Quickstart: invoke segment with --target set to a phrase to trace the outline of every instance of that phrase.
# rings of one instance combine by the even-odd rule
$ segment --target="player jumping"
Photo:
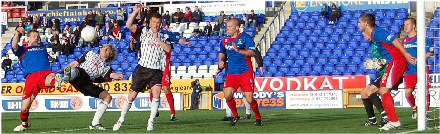
[[[22,100],[22,104],[20,116],[22,123],[13,129],[16,131],[23,131],[30,127],[30,124],[28,123],[29,113],[30,108],[33,101],[42,88],[53,88],[60,89],[62,81],[61,74],[55,74],[51,69],[47,51],[46,46],[41,43],[39,36],[39,32],[35,30],[30,30],[27,35],[28,39],[28,46],[18,46],[18,42],[20,39],[20,35],[25,32],[23,27],[19,27],[13,39],[12,46],[14,54],[19,57],[20,62],[24,70],[24,76],[26,79],[25,81],[24,96]]]
[[[100,53],[98,54],[92,51],[90,51],[85,54],[79,59],[69,64],[69,66],[64,69],[64,75],[63,80],[70,83],[74,88],[84,94],[84,95],[102,99],[103,100],[99,100],[98,106],[91,124],[89,127],[91,129],[102,130],[106,130],[100,123],[100,119],[106,111],[108,106],[112,100],[112,96],[104,89],[92,83],[96,82],[99,83],[112,81],[112,79],[119,80],[123,80],[124,76],[121,74],[114,73],[112,68],[110,66],[113,61],[117,58],[118,53],[117,49],[110,45],[105,45],[100,49]]]
[[[132,86],[126,103],[123,107],[121,112],[121,116],[113,127],[113,131],[119,130],[122,124],[125,120],[126,115],[139,92],[144,92],[147,86],[151,88],[150,93],[154,94],[153,95],[151,106],[150,118],[148,120],[147,130],[150,131],[154,129],[154,125],[155,119],[159,106],[159,98],[162,86],[162,82],[163,74],[166,69],[166,54],[172,50],[171,42],[176,42],[179,40],[171,32],[164,30],[160,29],[162,19],[161,15],[157,13],[153,13],[150,18],[149,28],[145,27],[140,29],[135,25],[133,25],[133,20],[141,10],[142,6],[143,5],[137,4],[133,12],[127,21],[127,28],[131,30],[134,33],[139,33],[138,36],[140,36],[140,52],[141,54],[139,62],[132,76]]]

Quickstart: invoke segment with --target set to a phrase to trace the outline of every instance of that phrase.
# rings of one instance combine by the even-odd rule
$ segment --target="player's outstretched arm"
[[[74,61],[68,65],[73,68],[78,66],[80,64],[76,61]]]
[[[20,39],[18,38],[20,38],[20,34],[24,32],[24,28],[22,27],[18,27],[16,31],[16,35],[15,33],[12,43],[12,47],[14,52],[17,52],[18,48],[18,43]]]
[[[137,4],[134,9],[134,10],[130,15],[127,21],[126,25],[128,29],[134,33],[136,32],[137,28],[137,26],[133,24],[133,22],[136,17],[140,12],[142,8],[142,5],[141,4]]]
[[[404,56],[407,60],[409,63],[410,61],[410,63],[415,65],[417,62],[416,63],[416,58],[415,58],[409,54],[403,46],[403,44],[397,39],[396,39],[392,42],[393,44]]]

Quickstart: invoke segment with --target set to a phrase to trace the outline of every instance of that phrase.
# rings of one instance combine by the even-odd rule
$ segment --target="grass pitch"
[[[366,119],[365,109],[361,108],[350,108],[346,109],[325,109],[303,110],[261,110],[263,118],[263,126],[258,127],[254,125],[254,119],[248,120],[242,118],[235,127],[228,126],[230,122],[220,121],[226,113],[223,111],[209,111],[205,110],[177,111],[178,122],[172,122],[168,120],[170,116],[169,111],[160,111],[160,116],[156,121],[154,133],[384,133],[379,131],[377,126],[362,126]],[[125,124],[121,127],[120,131],[114,132],[112,130],[113,125],[120,116],[120,112],[107,112],[104,116],[101,122],[107,129],[106,131],[89,130],[88,126],[93,118],[94,112],[66,112],[44,113],[31,113],[30,118],[31,127],[24,133],[144,133],[148,132],[146,129],[147,120],[149,116],[149,111],[143,112],[129,112]],[[411,119],[411,109],[407,108],[396,108],[402,124],[401,129],[389,131],[393,133],[409,132],[416,133],[417,127],[417,120]],[[2,113],[2,133],[13,133],[13,129],[20,123],[19,113]],[[430,122],[428,130],[421,133],[440,133],[439,126],[439,118],[440,113],[438,109],[430,113],[431,118],[437,118],[436,120]],[[244,110],[239,110],[240,115],[244,117]],[[378,119],[380,114],[376,113]]]

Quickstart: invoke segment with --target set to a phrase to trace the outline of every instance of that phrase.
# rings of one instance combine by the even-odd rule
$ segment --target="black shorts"
[[[73,79],[70,83],[74,88],[82,93],[87,96],[96,97],[94,98],[99,98],[99,94],[106,90],[92,83],[94,82],[90,79],[90,76],[86,73],[84,69],[80,68],[75,68],[78,70],[77,75],[77,77]]]
[[[143,92],[146,90],[147,86],[150,87],[152,87],[156,85],[159,86],[161,86],[162,82],[163,71],[162,71],[158,69],[153,69],[142,67],[144,66],[137,65],[132,75],[132,83],[131,90],[137,92]]]

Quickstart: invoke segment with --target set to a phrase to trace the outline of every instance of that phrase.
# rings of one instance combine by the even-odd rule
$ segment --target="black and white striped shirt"
[[[153,32],[151,29],[143,27],[140,37],[141,46],[140,47],[141,56],[139,61],[138,64],[146,68],[154,69],[158,69],[163,71],[165,70],[166,58],[166,53],[164,49],[160,47],[159,43],[158,42],[154,37]],[[167,44],[173,46],[170,44],[176,41],[174,34],[170,34],[170,32],[163,30],[159,31],[159,36],[163,42]],[[178,37],[177,40],[178,42]]]
[[[110,63],[108,63],[102,60],[99,54],[96,53],[92,51],[90,51],[83,55],[81,59],[77,60],[80,65],[78,66],[86,71],[86,72],[90,77],[92,81],[99,77],[105,77],[106,74],[111,70]]]

